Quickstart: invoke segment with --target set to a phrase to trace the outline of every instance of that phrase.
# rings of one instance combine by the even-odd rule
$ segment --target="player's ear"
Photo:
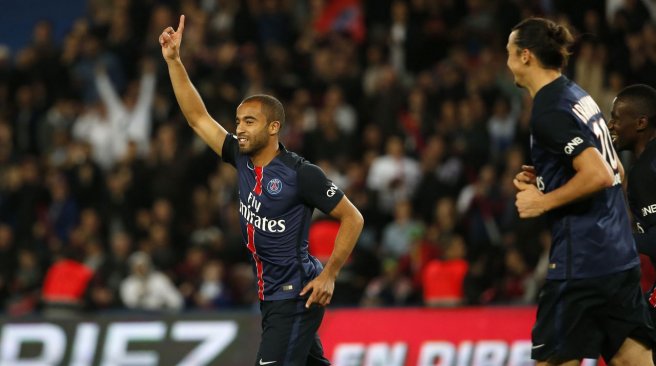
[[[276,120],[269,123],[269,128],[270,134],[274,135],[279,133],[280,127],[281,126],[280,122]]]
[[[531,55],[530,50],[525,48],[526,49],[522,49],[521,52],[520,56],[522,63],[527,64],[529,61],[531,57]]]
[[[646,129],[648,126],[649,122],[647,116],[640,116],[637,120],[636,126],[636,130],[638,131],[642,131]]]

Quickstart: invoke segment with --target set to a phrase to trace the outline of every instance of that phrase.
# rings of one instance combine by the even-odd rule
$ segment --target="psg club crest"
[[[268,183],[266,188],[269,193],[273,195],[280,193],[282,189],[282,185],[283,185],[281,180],[277,178],[272,178]]]

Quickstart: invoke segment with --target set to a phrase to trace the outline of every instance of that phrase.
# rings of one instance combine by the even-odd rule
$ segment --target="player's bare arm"
[[[217,154],[221,155],[223,144],[227,135],[227,131],[210,116],[199,94],[191,82],[180,57],[180,50],[185,24],[185,16],[181,14],[178,28],[174,30],[172,27],[167,27],[162,33],[159,38],[159,42],[162,50],[162,54],[167,64],[170,77],[177,101],[186,119],[197,135],[214,150]]]
[[[305,304],[308,309],[314,303],[324,306],[329,304],[333,294],[335,280],[339,272],[351,253],[362,230],[364,224],[364,220],[361,214],[345,195],[330,213],[331,216],[340,221],[340,227],[336,237],[333,251],[322,272],[313,280],[304,287],[300,294],[302,296],[309,292],[310,296]]]
[[[613,185],[614,181],[614,176],[612,171],[596,148],[589,147],[574,158],[572,164],[576,173],[566,184],[546,194],[539,191],[536,186],[515,179],[514,183],[518,191],[516,198],[516,204],[520,217],[525,218],[540,216],[546,212],[589,196]]]

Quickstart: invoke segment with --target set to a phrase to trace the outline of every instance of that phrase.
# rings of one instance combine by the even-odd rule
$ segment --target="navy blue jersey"
[[[615,180],[614,185],[583,200],[577,201],[548,212],[547,216],[552,229],[552,244],[547,279],[588,278],[623,271],[639,264],[639,260],[632,234],[618,168],[618,158],[612,145],[612,141],[601,111],[592,98],[576,84],[562,76],[538,91],[535,96],[531,119],[531,158],[538,174],[537,181],[538,188],[545,193],[555,190],[570,180],[575,174],[572,164],[573,158],[589,147],[596,148],[614,172]]]
[[[635,220],[640,231],[645,231],[656,226],[656,140],[652,140],[646,145],[645,149],[629,171],[627,193],[629,204]]]
[[[644,151],[631,168],[628,174],[628,180],[627,195],[630,208],[632,212],[636,226],[636,231],[634,234],[639,252],[647,255],[651,258],[652,263],[656,264],[656,140],[652,140],[646,146]]]
[[[260,300],[275,300],[295,298],[306,284],[322,271],[322,264],[308,253],[308,232],[313,211],[315,207],[326,213],[331,212],[345,194],[326,177],[322,170],[294,153],[288,151],[280,144],[280,152],[266,167],[255,167],[248,156],[240,153],[236,137],[230,133],[226,138],[222,150],[222,160],[236,167],[238,175],[240,223],[244,242],[251,254],[255,273],[257,277],[258,295]]]

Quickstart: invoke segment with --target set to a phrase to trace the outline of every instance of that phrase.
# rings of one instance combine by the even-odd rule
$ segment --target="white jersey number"
[[[613,146],[611,137],[605,121],[602,117],[592,122],[592,129],[597,139],[600,143],[601,147],[601,153],[603,158],[610,166],[615,174],[618,170],[618,157]]]

